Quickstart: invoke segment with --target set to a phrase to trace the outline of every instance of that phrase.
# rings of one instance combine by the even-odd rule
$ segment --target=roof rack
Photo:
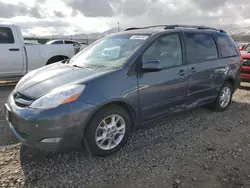
[[[221,29],[217,29],[212,27],[203,26],[195,25],[152,25],[154,26],[140,27],[135,27],[126,29],[125,31],[131,30],[144,29],[159,27],[163,27],[165,30],[170,29],[174,29],[179,27],[180,29],[180,27],[185,28],[190,28],[204,30],[213,30],[218,31],[223,33],[227,33],[225,31]]]
[[[138,26],[137,28],[135,27],[131,28],[124,29],[126,30],[124,31],[135,30],[140,29]]]
[[[168,25],[163,29],[174,29],[179,27],[188,28],[198,29],[205,30],[212,30],[219,31],[224,33],[225,31],[221,29],[217,29],[212,27],[203,26],[195,25]]]
[[[152,28],[159,27],[163,27],[163,28],[169,25],[151,25],[153,26],[139,27],[134,27],[125,29],[125,31],[131,30],[144,29]]]

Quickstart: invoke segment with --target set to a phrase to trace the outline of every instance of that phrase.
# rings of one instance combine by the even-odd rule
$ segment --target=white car
[[[47,44],[53,45],[60,44],[73,44],[76,49],[80,51],[84,49],[86,46],[87,48],[87,44],[85,43],[80,43],[76,41],[72,40],[52,40],[46,43]]]
[[[25,44],[20,27],[13,25],[4,25],[0,24],[0,52],[1,50],[0,57],[1,61],[0,78],[5,80],[12,79],[17,80],[23,76],[27,73],[33,70],[44,66],[49,64],[73,57],[77,52],[72,44],[56,45],[39,45],[41,44],[33,45],[25,45]]]

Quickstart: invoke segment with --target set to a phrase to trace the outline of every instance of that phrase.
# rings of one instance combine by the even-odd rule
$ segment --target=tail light
[[[240,61],[242,65],[244,62],[244,60],[242,56],[240,56]]]

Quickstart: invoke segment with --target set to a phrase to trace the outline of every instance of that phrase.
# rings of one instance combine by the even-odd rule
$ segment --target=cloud
[[[51,6],[51,1],[45,0],[29,0],[29,3],[24,0],[17,1],[17,0],[0,0],[0,17],[5,21],[12,21],[17,24],[21,23],[28,31],[39,31],[33,28],[43,28],[54,27],[57,29],[49,29],[55,33],[66,31],[74,33],[74,29],[78,32],[86,32],[96,31],[100,32],[117,27],[117,22],[119,22],[121,28],[162,24],[195,24],[219,27],[230,24],[246,24],[250,25],[250,15],[249,11],[250,7],[250,0],[163,0],[53,0],[53,3],[57,6]],[[17,4],[12,3],[15,1]]]
[[[39,5],[37,3],[35,6],[29,9],[28,8],[27,15],[37,18],[44,18],[44,16],[41,12],[41,9]]]
[[[28,7],[26,4],[20,3],[18,5],[12,4],[8,4],[1,2],[0,3],[0,17],[3,18],[11,18],[17,16],[29,16],[37,18],[44,18],[43,13],[42,15],[40,7],[37,3],[34,7]]]
[[[17,6],[11,4],[7,4],[0,2],[0,17],[5,18],[9,18],[13,17],[19,13],[16,11],[18,11]]]
[[[224,6],[227,1],[228,0],[193,0],[191,1],[197,5],[197,6],[203,10],[215,10],[220,8]]]
[[[42,35],[55,34],[66,34],[67,29],[70,28],[70,24],[67,22],[61,20],[55,19],[53,20],[42,20],[38,22],[36,21],[18,22],[15,23],[19,26],[20,26],[23,32],[28,34],[37,35],[44,36]]]
[[[148,0],[125,0],[127,1],[123,1],[121,5],[121,12],[126,15],[129,16],[134,16],[141,15],[147,12],[148,8],[150,8],[149,4],[150,3],[146,1]]]
[[[48,1],[46,0],[36,0],[36,3],[40,4],[44,4]]]
[[[54,15],[57,17],[61,18],[65,18],[66,16],[63,12],[59,11],[54,11]]]
[[[109,0],[72,0],[72,1],[65,3],[75,11],[78,11],[84,15],[88,17],[109,17],[113,16],[113,10],[110,4]]]

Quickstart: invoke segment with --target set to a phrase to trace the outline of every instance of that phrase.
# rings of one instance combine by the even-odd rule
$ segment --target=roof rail
[[[126,29],[124,30],[126,31],[131,30],[144,29],[152,28],[159,27],[163,27],[163,28],[169,25],[151,25],[153,26],[139,27],[134,27]]]
[[[205,30],[205,29],[209,30],[213,30],[218,31],[223,33],[227,33],[225,31],[221,29],[217,29],[212,27],[203,26],[195,25],[152,25],[154,26],[140,27],[135,27],[126,29],[125,31],[131,30],[144,29],[159,27],[163,27],[165,30],[168,29],[174,29],[179,27],[188,28],[199,29],[203,30],[201,29]]]
[[[131,27],[133,28],[129,28],[125,29],[125,31],[134,30],[141,29],[139,27],[135,28],[137,27]]]
[[[164,28],[165,29],[174,29],[178,27],[191,28],[205,30],[205,29],[209,30],[213,30],[218,31],[224,33],[225,33],[225,31],[221,29],[217,29],[212,27],[203,26],[195,25],[169,25]]]

